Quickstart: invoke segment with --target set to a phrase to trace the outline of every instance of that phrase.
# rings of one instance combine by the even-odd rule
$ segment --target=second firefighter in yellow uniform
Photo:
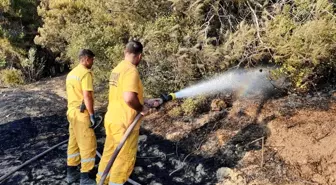
[[[94,185],[96,184],[94,180],[89,178],[89,172],[94,168],[96,151],[96,147],[97,147],[95,134],[91,126],[95,124],[93,106],[93,80],[91,70],[90,70],[93,64],[94,56],[92,51],[84,49],[79,54],[80,63],[67,75],[66,82],[66,87],[68,102],[68,107],[67,116],[69,123],[69,136],[67,162],[67,182],[72,183],[80,178],[80,185]],[[86,109],[81,112],[80,107],[85,105]],[[80,174],[77,170],[77,168],[81,164]]]

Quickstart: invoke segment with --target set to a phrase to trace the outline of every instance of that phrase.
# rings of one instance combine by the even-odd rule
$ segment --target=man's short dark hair
[[[79,59],[83,58],[84,57],[94,58],[95,56],[93,52],[91,50],[87,49],[81,49],[79,53]]]
[[[131,53],[137,55],[142,53],[143,51],[143,46],[140,42],[136,41],[129,41],[126,46],[126,52]]]

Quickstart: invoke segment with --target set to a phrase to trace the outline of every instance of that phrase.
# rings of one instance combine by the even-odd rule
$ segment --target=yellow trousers
[[[81,113],[79,109],[74,109],[67,112],[67,116],[69,123],[69,137],[67,157],[67,166],[77,166],[81,163],[81,172],[89,172],[94,166],[95,162],[96,148],[97,146],[95,134],[93,129],[89,128],[90,124],[89,114],[87,112]]]
[[[119,153],[104,183],[105,184],[124,184],[127,180],[131,174],[133,170],[136,158],[137,149],[139,133],[139,129],[132,132]],[[122,125],[113,124],[111,123],[105,122],[106,137],[103,154],[101,160],[99,164],[98,172],[96,180],[98,184],[102,175],[113,153],[120,142],[127,128]]]

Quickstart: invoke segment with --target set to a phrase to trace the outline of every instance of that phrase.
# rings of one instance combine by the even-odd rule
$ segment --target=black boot
[[[81,173],[80,176],[80,185],[96,185],[96,181],[95,180],[90,178],[89,175],[89,173],[87,172],[83,173]]]
[[[77,168],[77,166],[67,166],[67,175],[66,179],[68,184],[70,184],[78,180],[80,176],[80,174]]]

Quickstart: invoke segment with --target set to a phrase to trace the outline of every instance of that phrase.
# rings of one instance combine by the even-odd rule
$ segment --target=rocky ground
[[[257,185],[283,184],[302,185],[308,184],[325,185],[336,184],[336,116],[336,105],[332,90],[325,93],[314,93],[305,97],[294,95],[282,97],[274,97],[247,99],[227,100],[227,106],[219,111],[206,111],[197,116],[189,117],[171,117],[166,113],[175,106],[179,106],[177,102],[171,102],[156,113],[147,117],[142,126],[139,142],[139,150],[135,169],[131,178],[141,184],[160,185],[198,184],[202,185],[209,184],[242,185],[246,184]],[[67,139],[67,130],[68,124],[65,117],[66,105],[64,89],[64,77],[58,77],[18,88],[0,89],[0,177],[24,162],[57,143]],[[27,185],[42,184],[65,184],[66,144],[52,151],[14,174],[1,184],[11,185],[20,184]],[[98,152],[102,151],[104,139],[104,129],[100,128],[96,130],[98,141]],[[101,110],[105,107],[98,106]]]

